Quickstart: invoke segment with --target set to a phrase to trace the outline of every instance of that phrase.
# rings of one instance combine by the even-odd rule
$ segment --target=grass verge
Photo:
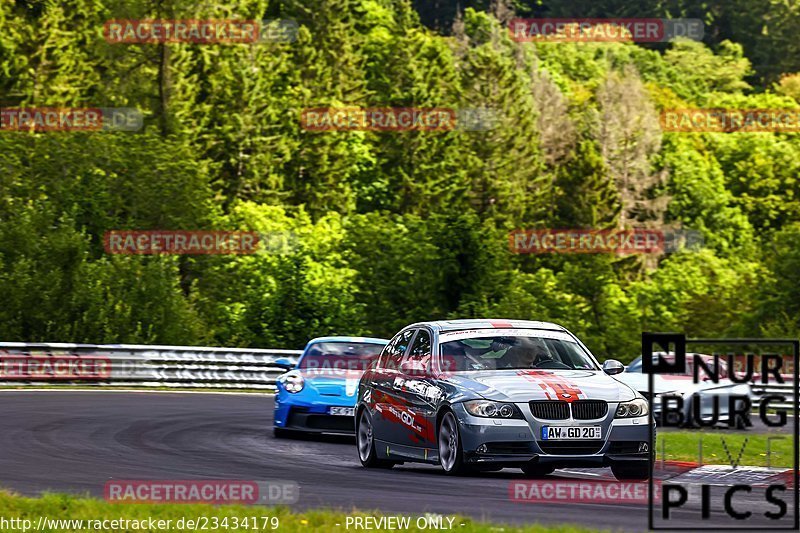
[[[793,435],[787,433],[782,435],[750,432],[736,432],[688,430],[684,431],[657,432],[656,461],[662,460],[662,441],[664,445],[664,459],[668,460],[699,462],[699,444],[702,439],[703,450],[702,463],[707,464],[731,465],[723,444],[723,438],[733,461],[737,459],[746,439],[747,443],[739,461],[740,466],[767,466],[767,438],[772,437],[770,445],[770,463],[772,467],[792,468],[794,464],[794,446]],[[782,436],[784,439],[774,440],[775,436]]]
[[[272,508],[234,505],[214,506],[202,504],[114,504],[96,499],[60,494],[46,494],[39,498],[31,498],[0,491],[0,530],[23,531],[23,524],[27,524],[28,530],[36,530],[40,518],[44,517],[40,531],[72,532],[109,530],[138,532],[189,531],[274,531],[287,532],[346,531],[347,517],[371,517],[375,519],[397,515],[373,514],[361,511],[350,513],[322,510],[296,513],[285,507]],[[445,514],[443,524],[448,525],[448,518],[454,518],[451,529],[466,533],[545,533],[588,533],[600,530],[567,525],[535,525],[520,527],[499,526]],[[137,527],[130,523],[107,523],[105,528],[93,527],[89,521],[120,520],[134,521],[146,527]],[[403,515],[410,517],[407,532],[430,531],[416,526],[417,515]],[[371,531],[397,531],[372,522]],[[11,519],[29,520],[30,522],[18,522],[16,527],[2,521]],[[151,519],[157,523],[153,526],[140,523]],[[63,520],[59,524],[53,520]],[[434,518],[439,515],[428,515]]]

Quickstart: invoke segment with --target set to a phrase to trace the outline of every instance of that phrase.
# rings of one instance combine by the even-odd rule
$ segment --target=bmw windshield
[[[599,370],[598,366],[588,353],[577,343],[566,335],[545,333],[532,330],[518,330],[498,332],[489,330],[487,334],[480,332],[469,333],[457,332],[442,334],[440,346],[441,367],[454,372],[517,369],[570,370],[578,369],[589,370]]]

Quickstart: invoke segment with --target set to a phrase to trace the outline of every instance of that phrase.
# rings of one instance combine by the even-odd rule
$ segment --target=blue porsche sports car
[[[354,434],[354,409],[358,384],[362,375],[378,357],[388,340],[376,338],[338,336],[315,338],[307,344],[296,365],[286,359],[279,359],[275,364],[289,370],[278,378],[274,418],[274,436],[280,438],[296,432]]]

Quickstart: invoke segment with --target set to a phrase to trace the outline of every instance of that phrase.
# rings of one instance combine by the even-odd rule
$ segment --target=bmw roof
[[[525,329],[538,329],[560,331],[566,331],[565,327],[552,323],[539,321],[521,320],[497,319],[460,319],[456,320],[448,320],[424,322],[413,324],[413,326],[420,326],[424,325],[440,331],[454,331],[468,329],[512,328]]]

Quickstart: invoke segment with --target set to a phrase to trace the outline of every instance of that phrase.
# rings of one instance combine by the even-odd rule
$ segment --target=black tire
[[[735,429],[738,430],[747,430],[749,426],[748,427],[747,422],[742,416],[734,415],[735,421]]]
[[[676,421],[673,419],[670,420],[670,425],[674,427],[675,426],[679,426],[680,428],[691,429],[695,429],[700,427],[694,417],[693,408],[693,399],[689,398],[686,403],[683,413],[684,419],[680,424],[675,424]]]
[[[293,432],[290,430],[275,427],[273,431],[274,438],[281,439],[290,438],[294,436]]]
[[[525,473],[527,477],[536,478],[544,477],[554,472],[555,468],[551,466],[527,463],[520,468]]]
[[[651,475],[650,463],[645,461],[637,461],[631,464],[616,464],[611,466],[612,473],[617,480],[622,481],[645,481],[649,479]]]
[[[454,414],[450,411],[446,411],[440,419],[437,430],[437,439],[439,455],[439,463],[446,474],[454,476],[468,474],[472,470],[465,464],[462,444],[457,420]]]
[[[274,438],[279,439],[307,440],[312,436],[307,432],[300,430],[281,428],[273,428],[273,434]]]
[[[377,458],[374,439],[371,416],[366,409],[362,409],[359,413],[356,424],[356,440],[359,459],[362,465],[366,468],[391,468],[397,463],[390,461]]]

